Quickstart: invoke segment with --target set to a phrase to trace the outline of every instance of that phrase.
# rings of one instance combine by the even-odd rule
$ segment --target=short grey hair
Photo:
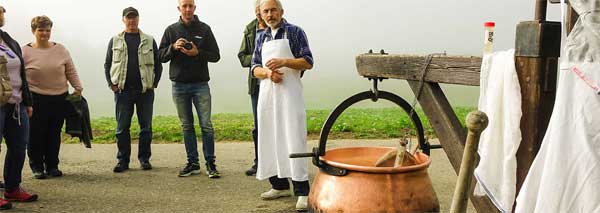
[[[274,1],[278,7],[279,9],[283,9],[282,4],[280,1],[281,0],[260,0],[260,2],[259,6],[264,4],[265,2],[270,1]]]
[[[261,3],[262,0],[256,0],[255,3],[255,7],[259,7]]]

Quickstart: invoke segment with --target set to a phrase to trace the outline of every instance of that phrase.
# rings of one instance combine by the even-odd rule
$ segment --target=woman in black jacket
[[[26,146],[29,139],[29,118],[33,113],[31,96],[26,79],[21,49],[19,44],[5,32],[0,29],[0,71],[8,74],[12,92],[7,102],[0,107],[0,136],[6,140],[7,151],[4,163],[4,180],[5,184],[4,199],[0,198],[0,209],[5,209],[13,207],[9,201],[24,202],[29,202],[37,200],[37,195],[26,192],[20,185],[22,178],[22,171],[24,163],[26,151]],[[4,17],[5,9],[0,5],[0,27],[4,27]]]

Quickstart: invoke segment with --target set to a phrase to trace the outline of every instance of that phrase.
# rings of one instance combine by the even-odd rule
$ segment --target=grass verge
[[[376,109],[350,109],[346,111],[338,118],[329,135],[329,139],[372,139],[379,138],[384,139],[406,137],[413,137],[417,134],[406,113],[399,108],[380,108]],[[252,114],[242,114],[223,113],[213,115],[212,119],[216,141],[252,141],[251,131],[253,127],[253,121]],[[153,143],[181,143],[183,139],[179,119],[175,116],[155,116],[153,120]],[[114,143],[116,122],[113,117],[104,117],[91,120],[94,138],[94,143]],[[307,127],[309,139],[318,139],[322,126],[330,112],[329,110],[307,110]],[[417,112],[424,127],[426,136],[434,138],[435,134],[422,110],[418,109]],[[464,127],[464,120],[468,112],[476,109],[471,107],[455,107],[454,110]],[[136,142],[139,132],[139,127],[134,116],[131,128],[132,141]],[[79,143],[78,139],[63,135],[64,143]],[[196,131],[199,138],[201,134],[196,118]]]

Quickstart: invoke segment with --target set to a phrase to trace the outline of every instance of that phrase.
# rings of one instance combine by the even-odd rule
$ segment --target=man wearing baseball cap
[[[131,149],[131,140],[130,131],[131,119],[135,110],[140,128],[138,150],[138,159],[143,170],[153,169],[150,163],[152,134],[152,118],[153,112],[154,90],[158,85],[162,71],[162,66],[158,58],[158,47],[153,37],[144,33],[138,28],[139,20],[139,12],[134,7],[126,7],[122,13],[122,19],[126,29],[112,38],[109,42],[104,68],[108,86],[114,93],[116,109],[116,119],[117,123],[116,136],[118,149],[117,156],[118,162],[113,171],[117,173],[123,172],[129,169]]]

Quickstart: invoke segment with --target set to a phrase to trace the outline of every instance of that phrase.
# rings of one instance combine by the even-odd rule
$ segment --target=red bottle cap
[[[484,25],[486,27],[495,27],[495,22],[485,22]]]

